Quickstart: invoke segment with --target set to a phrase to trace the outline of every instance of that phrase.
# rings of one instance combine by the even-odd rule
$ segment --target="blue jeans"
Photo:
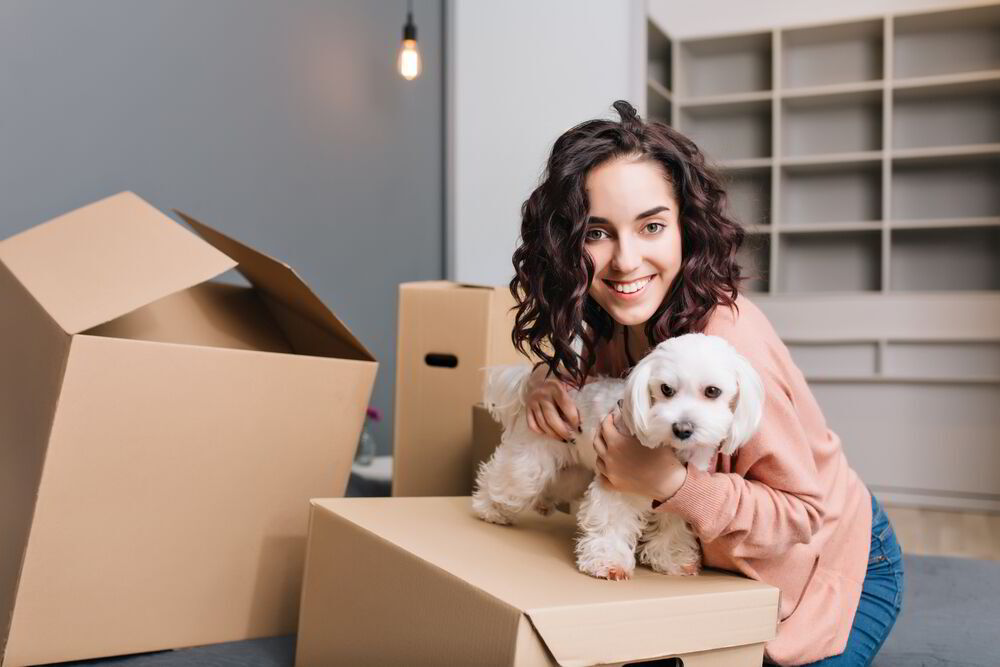
[[[872,534],[867,573],[864,580],[859,604],[844,653],[809,663],[807,667],[865,667],[869,665],[889,634],[901,610],[904,585],[902,553],[891,524],[883,509],[872,493]]]

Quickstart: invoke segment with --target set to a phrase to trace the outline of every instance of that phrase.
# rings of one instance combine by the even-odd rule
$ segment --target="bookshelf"
[[[671,124],[696,142],[725,177],[730,211],[749,231],[739,259],[752,278],[747,295],[767,313],[809,382],[833,430],[841,436],[852,465],[879,496],[901,504],[955,509],[972,508],[1000,512],[1000,217],[1000,3],[884,15],[848,21],[791,26],[765,31],[671,39],[668,29],[647,16],[646,117]]]

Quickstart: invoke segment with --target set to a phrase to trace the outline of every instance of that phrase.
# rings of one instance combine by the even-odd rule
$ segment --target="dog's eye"
[[[723,392],[718,387],[712,386],[706,387],[705,394],[706,396],[713,399],[718,397]]]
[[[665,383],[660,386],[661,391],[665,397],[671,397],[675,394],[675,390],[670,387]]]

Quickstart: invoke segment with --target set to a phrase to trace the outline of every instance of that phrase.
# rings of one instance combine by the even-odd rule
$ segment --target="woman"
[[[609,414],[594,443],[602,485],[656,499],[652,507],[684,516],[702,543],[704,565],[738,572],[781,589],[778,635],[765,648],[765,659],[780,665],[867,665],[882,645],[901,609],[903,578],[901,551],[883,510],[847,462],[838,436],[830,430],[804,378],[764,314],[739,290],[740,272],[736,257],[745,233],[726,213],[726,198],[718,178],[694,143],[665,124],[642,122],[627,101],[615,102],[621,121],[591,120],[568,130],[555,141],[543,181],[522,206],[521,242],[513,257],[516,274],[510,286],[518,303],[512,340],[523,352],[525,344],[542,361],[536,369],[526,397],[529,426],[538,433],[574,442],[580,419],[566,389],[581,386],[595,373],[622,376],[658,342],[690,331],[722,336],[750,361],[763,380],[767,399],[758,433],[732,456],[718,455],[709,473],[681,465],[670,448],[645,449],[631,434],[619,432]]]

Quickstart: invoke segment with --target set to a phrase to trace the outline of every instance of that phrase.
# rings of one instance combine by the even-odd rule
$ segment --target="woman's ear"
[[[733,363],[738,387],[731,428],[729,434],[722,444],[721,453],[727,455],[731,455],[741,446],[753,436],[757,429],[762,416],[764,401],[764,389],[759,375],[749,362],[741,355],[733,350]]]
[[[649,354],[634,367],[627,377],[625,388],[624,403],[622,410],[622,416],[626,425],[639,441],[645,444],[648,440],[649,424],[647,419],[651,408],[651,398],[649,390],[649,383],[653,368],[654,354]]]

